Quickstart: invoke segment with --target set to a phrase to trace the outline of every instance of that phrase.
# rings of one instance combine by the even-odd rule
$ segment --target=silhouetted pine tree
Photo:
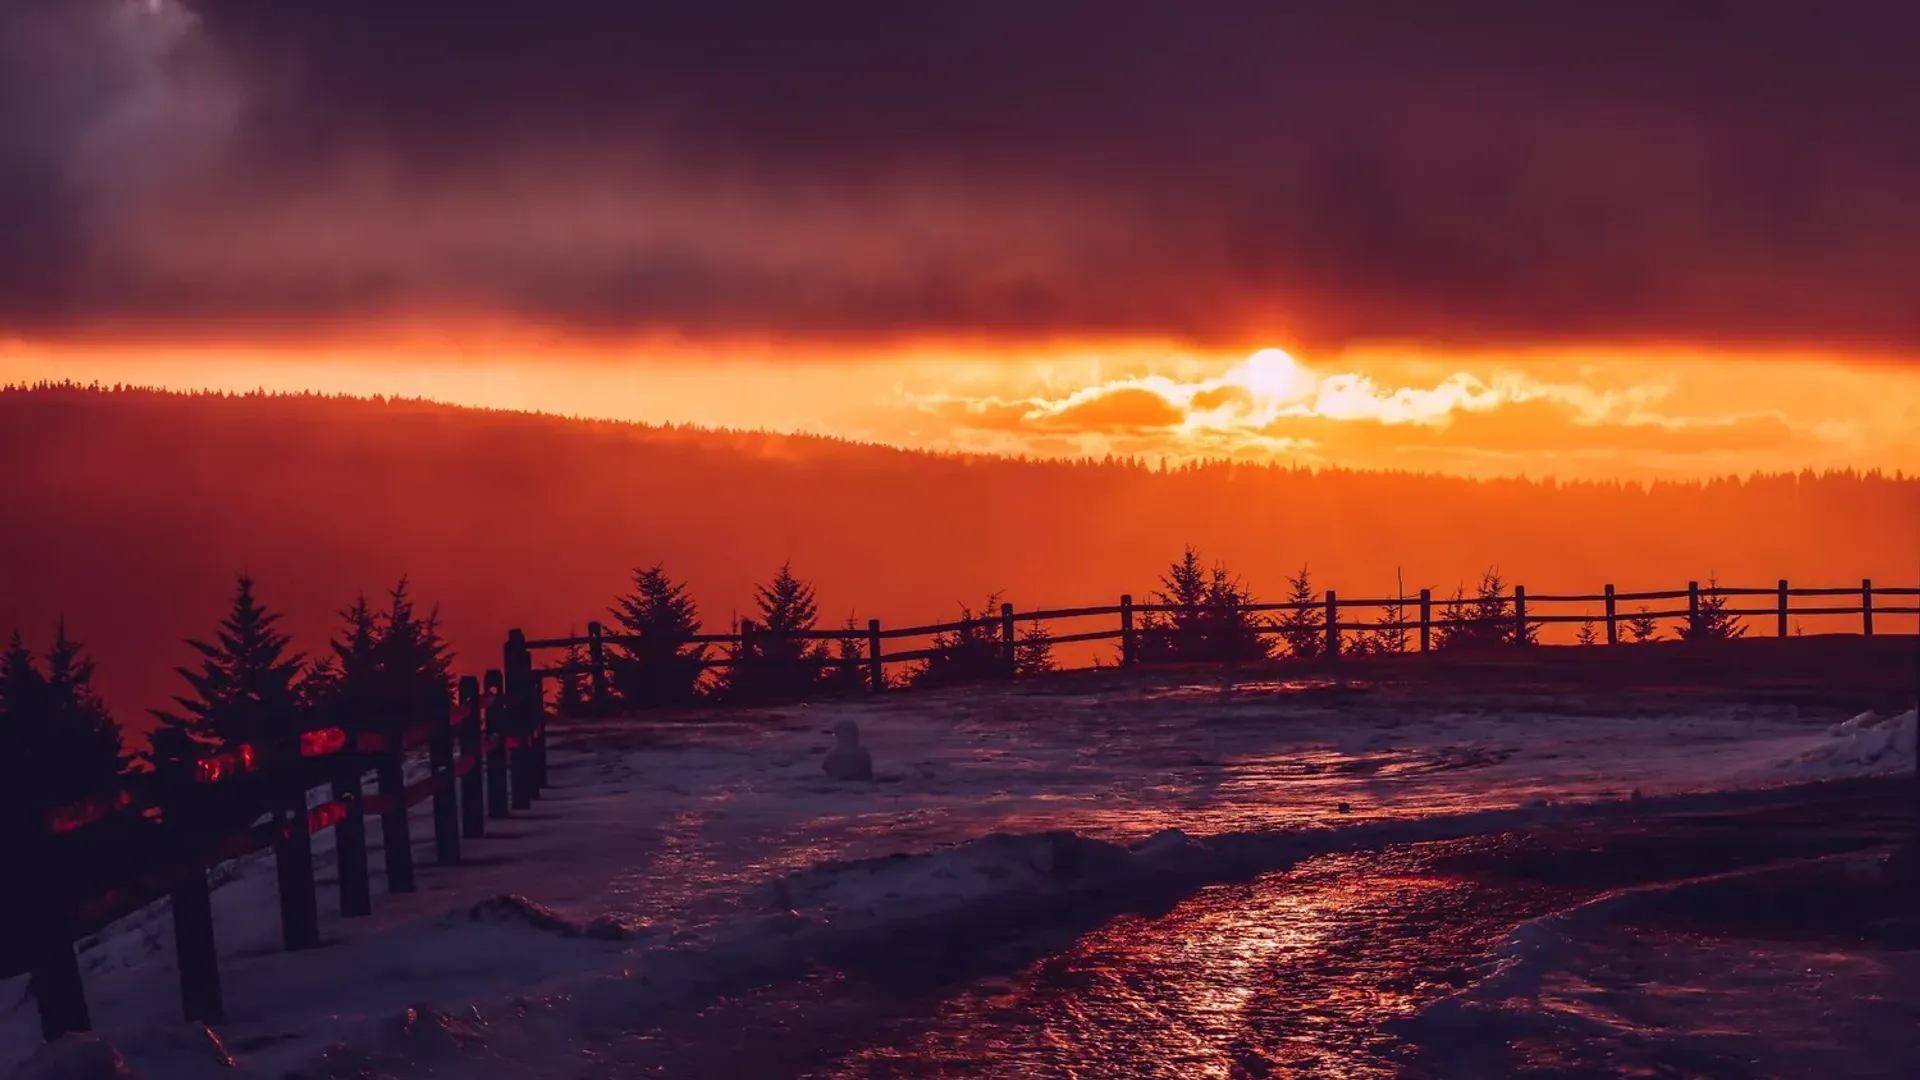
[[[589,676],[590,658],[582,646],[575,644],[567,648],[561,661],[555,701],[556,714],[562,717],[579,717],[588,714],[590,701],[590,680]],[[574,636],[571,628],[568,636]]]
[[[295,681],[301,671],[302,657],[288,654],[289,637],[275,629],[280,616],[267,610],[254,598],[252,578],[240,574],[231,610],[213,643],[191,640],[187,643],[203,656],[200,669],[176,668],[193,690],[193,696],[174,698],[183,712],[154,711],[162,726],[223,748],[245,743],[268,744],[297,735],[301,719]]]
[[[782,564],[770,583],[756,587],[756,607],[759,617],[752,632],[730,650],[730,663],[721,679],[718,693],[729,701],[804,698],[819,688],[827,655],[825,645],[792,635],[813,631],[817,622],[817,603],[812,586],[792,575],[790,564]]]
[[[403,577],[389,592],[389,607],[380,623],[374,649],[378,667],[382,704],[389,714],[404,724],[430,717],[448,697],[452,689],[451,656],[438,628],[438,609],[419,617],[408,593],[408,581]]]
[[[1001,677],[1005,670],[1003,646],[1000,636],[1001,620],[996,616],[1001,604],[1000,593],[989,595],[979,614],[964,604],[960,606],[958,629],[933,636],[931,654],[908,674],[908,683],[916,687],[948,686],[988,681]]]
[[[1358,655],[1379,655],[1403,653],[1408,649],[1410,637],[1406,622],[1406,598],[1403,579],[1396,569],[1396,593],[1391,602],[1384,606],[1376,625],[1357,635],[1350,650]]]
[[[1016,647],[1016,673],[1018,677],[1025,678],[1056,671],[1057,665],[1053,655],[1053,642],[1050,634],[1038,620],[1033,620],[1020,635]]]
[[[1326,640],[1324,605],[1320,596],[1313,588],[1309,568],[1304,564],[1298,574],[1288,576],[1289,592],[1283,603],[1291,605],[1277,620],[1278,634],[1288,656],[1302,660],[1315,660],[1324,653]]]
[[[1577,633],[1576,642],[1581,645],[1596,645],[1599,639],[1595,619],[1589,615],[1582,620]]]
[[[856,693],[870,690],[864,644],[866,637],[865,629],[851,613],[842,627],[842,636],[835,641],[833,662],[823,677],[824,689],[831,693],[840,694]]]
[[[1626,620],[1626,626],[1629,637],[1633,643],[1646,643],[1656,640],[1660,633],[1657,621],[1642,604],[1634,614]]]
[[[1743,637],[1747,630],[1739,616],[1729,614],[1726,610],[1729,598],[1718,590],[1717,579],[1710,578],[1707,589],[1702,591],[1697,618],[1682,625],[1680,633],[1681,640],[1698,641],[1731,640]]]
[[[1204,618],[1202,623],[1205,656],[1213,661],[1235,664],[1269,658],[1274,642],[1264,633],[1268,628],[1263,620],[1250,609],[1256,601],[1243,583],[1222,565],[1216,565],[1210,573],[1205,596]]]
[[[111,787],[127,764],[121,731],[92,684],[93,663],[60,626],[48,655],[46,670],[42,671],[16,631],[0,658],[0,773],[0,798],[41,810],[98,795]]]
[[[1484,573],[1472,597],[1467,597],[1463,587],[1458,588],[1444,610],[1443,622],[1436,634],[1436,649],[1509,645],[1518,642],[1511,597],[1497,568],[1489,568]],[[1538,623],[1528,623],[1526,643],[1537,642]]]
[[[1210,580],[1196,549],[1189,545],[1161,578],[1161,587],[1150,596],[1150,603],[1168,610],[1147,613],[1137,633],[1136,644],[1139,659],[1147,664],[1207,659],[1207,634],[1206,627]]]
[[[689,640],[701,630],[696,604],[687,594],[684,584],[674,582],[659,565],[634,571],[634,592],[618,598],[610,612],[624,635],[638,639],[631,643],[618,643],[610,650],[609,665],[615,692],[630,707],[657,707],[689,704],[697,698],[707,653],[705,646],[691,644]]]

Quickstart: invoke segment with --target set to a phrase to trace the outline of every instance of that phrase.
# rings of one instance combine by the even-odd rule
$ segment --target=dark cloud
[[[1882,352],[1920,344],[1920,310],[1906,290],[1920,245],[1920,83],[1908,71],[1920,42],[1920,14],[1896,3],[1335,4],[1108,0],[683,4],[197,0],[197,25],[162,33],[106,0],[8,0],[0,35],[0,320],[28,331],[101,324],[200,327],[353,323],[390,314],[480,312],[590,329],[858,336],[893,332],[1148,333],[1231,340],[1262,332],[1310,346],[1356,339],[1762,341]]]

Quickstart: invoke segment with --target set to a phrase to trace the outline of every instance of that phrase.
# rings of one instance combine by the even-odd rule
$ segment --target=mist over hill
[[[59,619],[92,648],[117,715],[134,726],[178,687],[171,667],[190,658],[182,638],[211,632],[239,570],[250,572],[303,651],[318,651],[356,593],[377,593],[405,574],[422,600],[438,603],[463,672],[495,665],[508,627],[558,635],[602,616],[635,567],[660,562],[689,583],[710,628],[721,629],[784,560],[818,586],[823,619],[934,620],[998,591],[1019,606],[1110,603],[1123,591],[1143,596],[1186,542],[1234,567],[1263,598],[1280,594],[1287,573],[1310,564],[1317,584],[1351,595],[1391,593],[1398,567],[1407,588],[1446,591],[1490,565],[1537,592],[1672,587],[1716,575],[1724,584],[1913,582],[1920,559],[1920,480],[1856,473],[1781,475],[1691,483],[1567,483],[1222,464],[1160,470],[1129,462],[1034,461],[937,455],[814,437],[667,428],[468,409],[415,401],[48,387],[0,390],[0,630],[17,627],[42,646]]]

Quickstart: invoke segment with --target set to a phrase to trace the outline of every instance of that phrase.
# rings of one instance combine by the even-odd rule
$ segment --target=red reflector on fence
[[[47,826],[53,833],[60,834],[71,832],[101,820],[117,811],[131,806],[135,800],[132,792],[119,791],[53,809],[47,815]]]
[[[390,740],[384,735],[376,733],[361,733],[356,736],[355,743],[356,750],[362,753],[380,753],[389,749],[391,745]]]
[[[334,727],[302,733],[300,752],[303,757],[316,757],[329,756],[343,751],[347,744],[347,735],[343,728]]]
[[[243,744],[235,749],[200,760],[195,763],[195,778],[199,783],[216,783],[239,774],[252,771],[258,762],[255,747]]]
[[[310,834],[320,832],[337,824],[345,819],[348,813],[348,804],[342,800],[335,800],[310,809],[307,813],[307,829]]]

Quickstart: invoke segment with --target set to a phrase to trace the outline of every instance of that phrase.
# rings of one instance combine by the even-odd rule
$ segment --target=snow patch
[[[1823,737],[1800,753],[1776,762],[1776,769],[1799,777],[1816,778],[1894,774],[1913,770],[1915,766],[1916,731],[1916,710],[1911,710],[1895,716],[1885,716],[1872,712],[1864,712],[1829,728]]]

